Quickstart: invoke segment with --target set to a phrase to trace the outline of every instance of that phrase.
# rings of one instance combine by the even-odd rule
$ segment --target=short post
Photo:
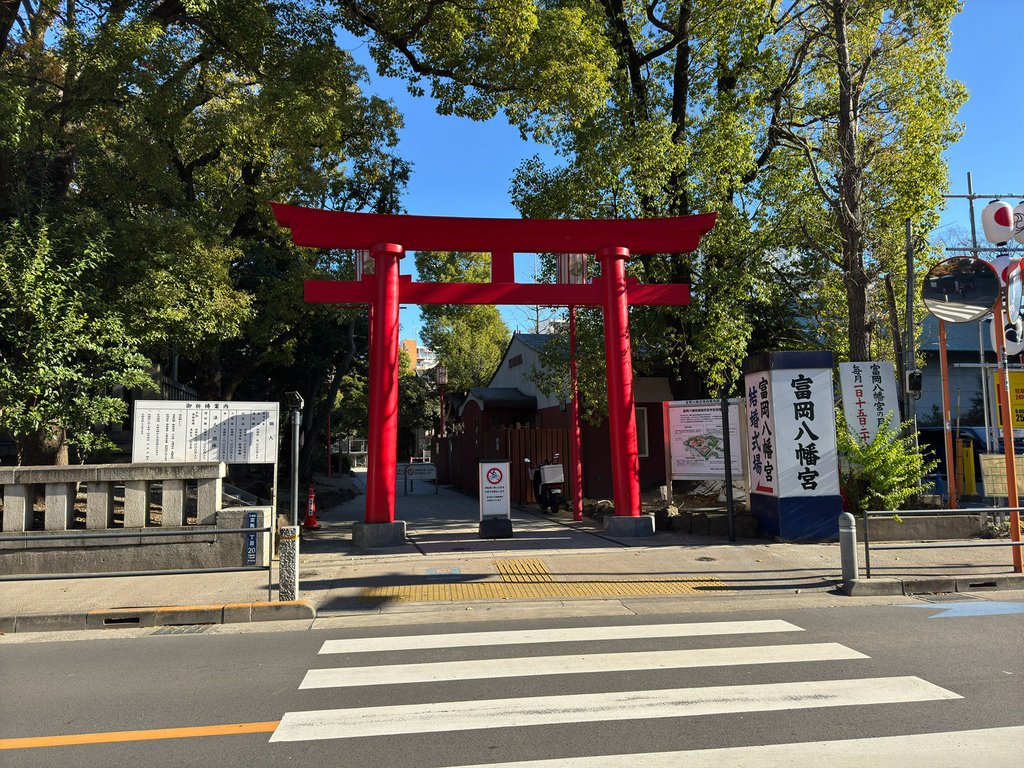
[[[859,576],[856,535],[856,522],[854,516],[848,512],[844,512],[839,517],[839,534],[841,561],[842,579],[846,583],[856,580]]]
[[[300,528],[296,526],[285,526],[280,528],[279,539],[279,601],[291,601],[298,600],[299,592],[299,540]]]

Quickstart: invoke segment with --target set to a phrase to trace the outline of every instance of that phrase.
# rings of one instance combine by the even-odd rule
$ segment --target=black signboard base
[[[507,518],[489,517],[480,521],[479,526],[479,537],[488,539],[509,538],[513,538],[513,532],[511,520]]]

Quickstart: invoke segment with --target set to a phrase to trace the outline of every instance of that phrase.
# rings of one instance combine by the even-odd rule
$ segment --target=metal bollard
[[[859,577],[856,534],[856,521],[852,514],[845,512],[839,516],[839,535],[841,559],[842,577],[844,582],[851,582]]]

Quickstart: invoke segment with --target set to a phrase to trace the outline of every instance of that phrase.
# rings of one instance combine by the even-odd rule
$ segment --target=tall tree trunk
[[[21,437],[17,440],[18,456],[19,464],[25,466],[67,466],[69,462],[68,448],[65,431],[57,427],[44,428],[33,434]]]
[[[836,209],[842,241],[844,280],[848,303],[849,361],[866,361],[869,357],[866,338],[866,311],[867,277],[864,267],[864,247],[861,205],[863,171],[858,143],[859,107],[859,94],[851,64],[847,28],[848,0],[835,0],[832,9],[832,25],[834,30],[839,93],[837,138],[839,146],[839,197]]]

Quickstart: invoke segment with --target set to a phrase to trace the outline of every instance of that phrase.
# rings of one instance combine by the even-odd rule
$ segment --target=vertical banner
[[[852,435],[865,444],[873,441],[886,416],[890,415],[890,428],[895,429],[900,424],[898,394],[893,363],[887,361],[839,363],[839,373],[844,416],[848,429]]]
[[[771,383],[768,371],[761,371],[744,376],[744,385],[747,404],[746,416],[747,422],[747,446],[748,465],[750,469],[750,493],[778,496],[776,462],[776,444],[771,393]]]
[[[778,438],[779,496],[820,496],[839,494],[838,464],[831,369],[784,369],[771,371],[775,411],[776,433]]]

